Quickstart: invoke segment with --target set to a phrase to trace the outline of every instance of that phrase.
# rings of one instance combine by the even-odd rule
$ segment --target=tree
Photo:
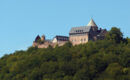
[[[115,41],[117,43],[121,43],[119,42],[123,41],[123,35],[119,28],[113,27],[112,27],[110,31],[106,34],[106,39],[109,40]]]

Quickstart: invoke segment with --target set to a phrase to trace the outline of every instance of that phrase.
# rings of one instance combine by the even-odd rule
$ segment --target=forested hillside
[[[23,51],[16,51],[15,53],[8,55],[3,56],[0,60],[0,80],[130,80],[130,39],[128,38],[123,38],[123,35],[118,28],[114,27],[107,33],[105,40],[100,40],[93,42],[91,41],[85,44],[78,45],[76,46],[72,46],[70,42],[69,42],[64,45],[65,46],[52,48],[51,46],[46,49],[40,49],[31,47],[27,49],[29,50]]]

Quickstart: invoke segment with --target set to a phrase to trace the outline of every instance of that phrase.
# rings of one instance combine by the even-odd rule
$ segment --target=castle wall
[[[57,39],[55,37],[52,42],[55,43],[57,43]]]
[[[47,42],[42,43],[44,44],[38,44],[34,42],[33,45],[33,47],[44,48],[48,48],[50,46],[54,47],[53,48],[57,46],[55,45],[62,46],[67,42],[69,41],[59,41],[55,43]]]
[[[40,48],[46,48],[51,44],[47,43],[43,43],[45,44],[41,44],[36,47]]]
[[[69,40],[73,45],[84,44],[82,43],[87,43],[89,38],[88,33],[84,35],[70,35]]]
[[[59,41],[57,42],[58,46],[62,46],[67,42],[69,41]]]

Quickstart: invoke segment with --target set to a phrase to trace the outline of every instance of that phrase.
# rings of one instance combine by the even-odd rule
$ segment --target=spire
[[[91,19],[87,26],[93,26],[97,27],[97,26],[93,19],[91,17]]]
[[[36,39],[35,37],[35,42],[36,42],[41,39],[39,35],[37,35]]]

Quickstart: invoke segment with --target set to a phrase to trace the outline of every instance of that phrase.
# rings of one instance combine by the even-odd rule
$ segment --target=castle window
[[[72,42],[73,42],[77,41],[73,39]]]
[[[80,32],[83,32],[83,30],[80,30]]]
[[[86,41],[86,38],[84,38],[84,41]]]
[[[76,32],[83,32],[83,30],[76,30]]]
[[[83,40],[84,39],[81,39],[81,43]]]

